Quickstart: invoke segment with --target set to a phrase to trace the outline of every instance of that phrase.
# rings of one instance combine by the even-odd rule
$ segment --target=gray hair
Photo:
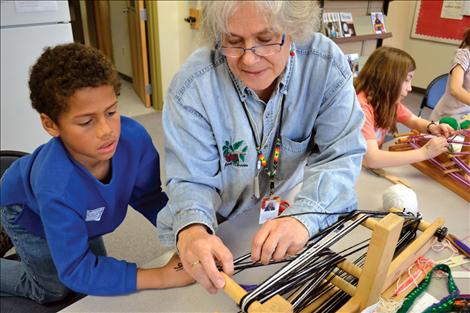
[[[266,19],[272,26],[274,31],[284,33],[295,41],[303,42],[309,39],[314,32],[318,30],[320,18],[320,8],[317,1],[252,1],[260,12],[264,15]],[[201,38],[204,43],[211,45],[222,39],[223,35],[228,34],[228,21],[240,4],[247,1],[202,1],[202,13]]]

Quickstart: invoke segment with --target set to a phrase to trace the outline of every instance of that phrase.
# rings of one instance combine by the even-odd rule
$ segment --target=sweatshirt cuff
[[[131,293],[136,291],[137,289],[137,265],[134,263],[128,263],[128,265],[126,269],[126,280],[124,293]]]

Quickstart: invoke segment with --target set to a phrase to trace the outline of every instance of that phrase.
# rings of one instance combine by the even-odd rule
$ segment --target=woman
[[[432,112],[431,117],[432,120],[438,120],[443,117],[448,116],[452,116],[456,117],[470,113],[470,27],[465,31],[463,40],[457,50],[449,73],[449,77],[445,92]]]
[[[282,215],[316,212],[341,212],[354,210],[357,205],[354,187],[364,152],[364,142],[360,133],[363,119],[352,84],[352,75],[345,57],[331,40],[314,31],[318,19],[319,7],[312,1],[208,1],[203,3],[203,30],[209,46],[196,51],[176,75],[169,88],[163,114],[165,134],[169,203],[157,217],[162,243],[177,245],[184,268],[212,294],[224,286],[224,281],[216,266],[215,260],[219,261],[226,273],[233,272],[233,256],[214,231],[217,226],[216,214],[223,220],[272,201],[279,208],[279,195],[293,189],[299,182],[303,184],[292,205]],[[252,241],[252,260],[267,263],[271,259],[279,260],[300,250],[311,236],[336,220],[337,215],[306,214],[270,220],[263,224]]]
[[[402,102],[411,90],[411,83],[416,67],[415,62],[409,54],[402,50],[390,47],[380,47],[371,54],[354,82],[359,101],[366,117],[366,121],[363,127],[362,131],[367,143],[367,152],[364,159],[364,166],[371,168],[377,168],[397,166],[414,163],[432,158],[446,151],[448,145],[446,138],[452,130],[447,124],[438,125],[418,117],[405,107]],[[399,152],[388,152],[380,149],[386,134],[390,129],[395,132],[397,121],[412,129],[416,129],[423,133],[430,133],[438,136],[431,139],[421,149]]]

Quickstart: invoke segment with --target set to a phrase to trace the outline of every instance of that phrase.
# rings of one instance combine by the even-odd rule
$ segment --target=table
[[[88,296],[59,312],[238,312],[239,308],[230,298],[221,291],[216,295],[211,295],[198,285],[196,284],[186,287],[163,290],[147,290],[124,296],[102,297]],[[470,204],[455,194],[415,169],[410,165],[386,169],[391,174],[397,176],[410,182],[417,195],[419,208],[425,220],[431,222],[440,215],[446,219],[446,225],[452,233],[461,238],[470,234]],[[218,231],[219,235],[230,249],[235,257],[248,253],[252,236],[258,227],[257,222],[258,209],[254,209],[221,225]],[[362,170],[356,189],[357,191],[360,209],[374,210],[382,208],[382,192],[393,183],[364,170]],[[171,255],[170,251],[146,265],[146,267],[163,266]],[[456,283],[463,293],[470,293],[470,279],[456,279]],[[248,279],[252,279],[253,272],[243,272],[234,277],[237,282],[242,283]],[[257,278],[261,279],[269,275],[270,270],[261,268],[256,271]],[[445,292],[438,292],[437,297],[441,297]]]

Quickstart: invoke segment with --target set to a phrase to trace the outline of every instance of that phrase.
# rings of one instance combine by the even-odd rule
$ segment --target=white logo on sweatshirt
[[[90,210],[87,210],[86,215],[86,221],[100,221],[105,208],[106,207],[100,207],[98,208]]]

